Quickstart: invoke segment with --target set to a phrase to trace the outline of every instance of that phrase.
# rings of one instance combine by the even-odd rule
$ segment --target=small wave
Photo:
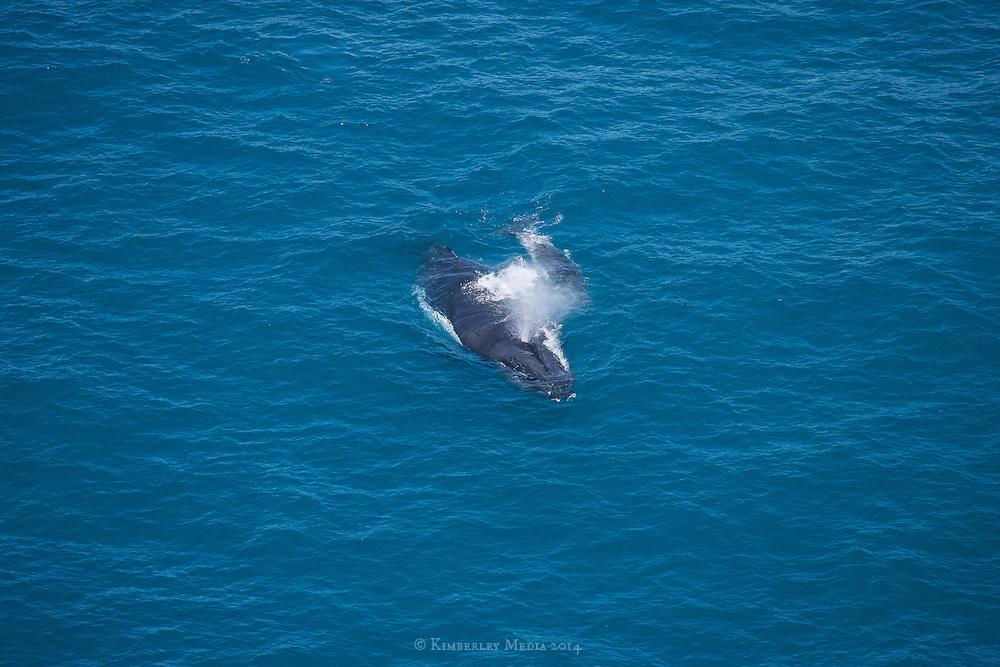
[[[453,325],[449,319],[441,313],[430,306],[427,300],[426,293],[422,287],[414,287],[413,292],[422,310],[428,317],[445,331],[457,342],[461,345],[461,341]]]

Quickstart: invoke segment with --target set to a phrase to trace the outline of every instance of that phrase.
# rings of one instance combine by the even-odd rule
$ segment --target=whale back
[[[467,287],[489,269],[485,265],[459,256],[448,246],[434,246],[429,251],[418,278],[418,285],[423,289],[429,306],[447,318],[464,346],[484,356],[489,356],[490,351],[497,341],[509,335],[494,305],[480,302]]]
[[[486,358],[499,362],[518,383],[558,400],[571,396],[574,379],[562,354],[558,338],[558,322],[550,320],[571,305],[582,294],[583,280],[578,269],[568,257],[546,241],[530,244],[522,241],[535,261],[544,262],[544,273],[530,273],[528,281],[518,272],[533,271],[530,267],[513,263],[496,272],[482,263],[460,257],[448,246],[435,246],[429,249],[416,281],[428,306],[449,321],[452,332],[466,348]],[[520,284],[521,289],[511,289],[511,283]],[[514,268],[514,275],[507,273]]]

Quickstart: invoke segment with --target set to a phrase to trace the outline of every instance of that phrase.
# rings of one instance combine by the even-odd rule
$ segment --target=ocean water
[[[0,650],[6,664],[789,664],[997,664],[1000,660],[1000,299],[1000,10],[991,2],[423,2],[182,2],[9,2],[0,7]],[[575,400],[557,404],[512,385],[495,367],[458,347],[421,309],[412,289],[424,251],[435,242],[495,265],[520,251],[505,229],[528,218],[582,267],[592,304],[565,320],[562,345],[577,378]]]

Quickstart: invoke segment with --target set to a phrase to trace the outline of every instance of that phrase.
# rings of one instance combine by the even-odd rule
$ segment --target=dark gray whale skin
[[[429,251],[422,267],[417,283],[424,291],[429,305],[448,318],[463,345],[473,352],[502,364],[512,376],[528,387],[553,399],[560,400],[571,397],[575,378],[540,338],[525,343],[514,336],[505,320],[508,314],[498,304],[481,302],[465,286],[490,270],[484,264],[461,258],[448,246],[433,246]],[[572,264],[561,252],[557,251],[562,263]]]

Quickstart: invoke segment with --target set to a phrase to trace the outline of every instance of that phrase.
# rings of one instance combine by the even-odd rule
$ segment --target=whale
[[[523,230],[514,234],[528,254],[528,259],[520,256],[499,267],[491,267],[479,261],[462,257],[449,246],[435,245],[428,249],[416,282],[421,305],[467,349],[486,359],[496,362],[513,382],[556,401],[574,398],[575,377],[563,352],[559,338],[563,317],[587,303],[585,283],[580,269],[565,252],[555,247],[549,238],[532,230]]]

